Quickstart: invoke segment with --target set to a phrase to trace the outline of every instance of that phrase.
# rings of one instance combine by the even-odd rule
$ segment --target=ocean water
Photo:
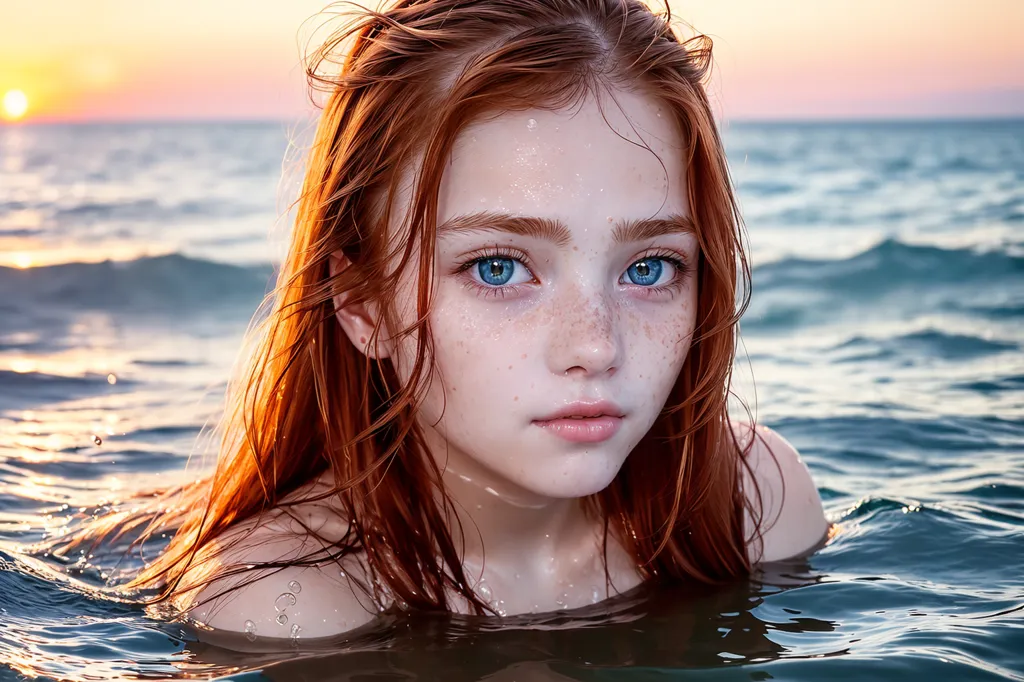
[[[214,418],[248,321],[273,278],[297,174],[285,160],[293,130],[284,124],[30,126],[0,128],[0,680],[229,677],[235,680],[496,680],[841,679],[1024,680],[1024,121],[936,123],[732,124],[724,134],[749,234],[754,271],[753,300],[744,318],[736,387],[759,417],[797,445],[811,469],[838,535],[808,559],[767,566],[750,581],[719,590],[637,592],[595,609],[495,622],[470,618],[395,618],[319,649],[302,643],[241,653],[199,642],[190,632],[134,605],[105,598],[98,588],[129,575],[134,565],[101,555],[60,563],[24,553],[30,543],[60,534],[136,490],[155,489],[198,476],[205,466],[196,434]]]

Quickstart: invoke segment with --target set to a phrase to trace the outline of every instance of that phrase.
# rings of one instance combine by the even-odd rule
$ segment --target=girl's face
[[[506,113],[470,126],[459,135],[440,187],[434,300],[429,319],[436,373],[418,415],[434,455],[448,471],[497,495],[529,504],[548,498],[577,498],[605,489],[660,413],[687,355],[695,323],[697,243],[689,216],[681,135],[668,109],[649,97],[616,90],[598,102],[592,98],[575,111]],[[413,271],[400,288],[397,308],[404,324],[415,320],[416,275]],[[390,351],[402,380],[407,380],[416,345],[410,338]]]

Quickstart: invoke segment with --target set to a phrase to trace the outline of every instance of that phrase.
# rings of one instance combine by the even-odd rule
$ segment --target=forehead
[[[490,211],[555,219],[575,231],[601,225],[611,228],[610,221],[652,218],[671,214],[688,215],[684,178],[682,138],[668,108],[650,96],[618,90],[598,98],[590,97],[574,109],[551,111],[537,109],[505,113],[470,125],[459,134],[440,186],[438,225],[458,216]]]

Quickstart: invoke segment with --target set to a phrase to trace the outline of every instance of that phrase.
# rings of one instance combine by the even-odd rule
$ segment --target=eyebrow
[[[521,236],[543,239],[552,242],[558,246],[564,246],[571,242],[571,232],[565,224],[557,220],[536,217],[520,216],[497,212],[480,212],[455,216],[438,227],[438,236],[481,231],[499,231]],[[612,232],[613,242],[620,243],[648,240],[670,234],[692,234],[696,232],[695,225],[689,217],[679,214],[672,214],[662,218],[640,219],[615,222]]]

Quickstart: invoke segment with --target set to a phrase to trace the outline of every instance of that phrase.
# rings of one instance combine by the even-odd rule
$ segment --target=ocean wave
[[[125,261],[106,261],[95,263],[69,263],[25,269],[0,267],[0,298],[28,311],[41,304],[66,309],[95,309],[163,314],[199,312],[215,307],[243,307],[251,312],[273,285],[274,269],[269,265],[241,266],[187,257],[178,253]]]
[[[87,374],[83,376],[64,376],[41,372],[17,372],[9,370],[0,370],[0,408],[11,407],[22,407],[28,404],[43,403],[66,400],[113,391],[123,392],[134,387],[134,381],[122,379],[115,385],[109,384],[106,374]]]
[[[1005,250],[982,251],[909,244],[889,238],[862,252],[845,259],[816,259],[788,258],[754,268],[751,306],[744,317],[744,329],[748,331],[791,331],[795,326],[828,324],[838,319],[913,319],[923,313],[951,313],[1001,320],[1024,316],[1024,257],[1010,252],[1015,246],[1007,246]]]
[[[947,249],[933,246],[908,244],[894,239],[887,239],[852,257],[838,260],[789,258],[757,267],[754,272],[755,286],[762,290],[782,288],[811,288],[859,295],[889,292],[896,288],[929,287],[941,284],[975,284],[1024,280],[1024,258],[999,251],[980,252],[972,249]]]
[[[838,362],[849,363],[909,356],[917,360],[923,358],[938,358],[952,360],[964,360],[1021,349],[1019,344],[1004,340],[988,339],[973,335],[951,333],[936,329],[926,329],[914,332],[880,339],[856,335],[829,350],[839,353]]]

